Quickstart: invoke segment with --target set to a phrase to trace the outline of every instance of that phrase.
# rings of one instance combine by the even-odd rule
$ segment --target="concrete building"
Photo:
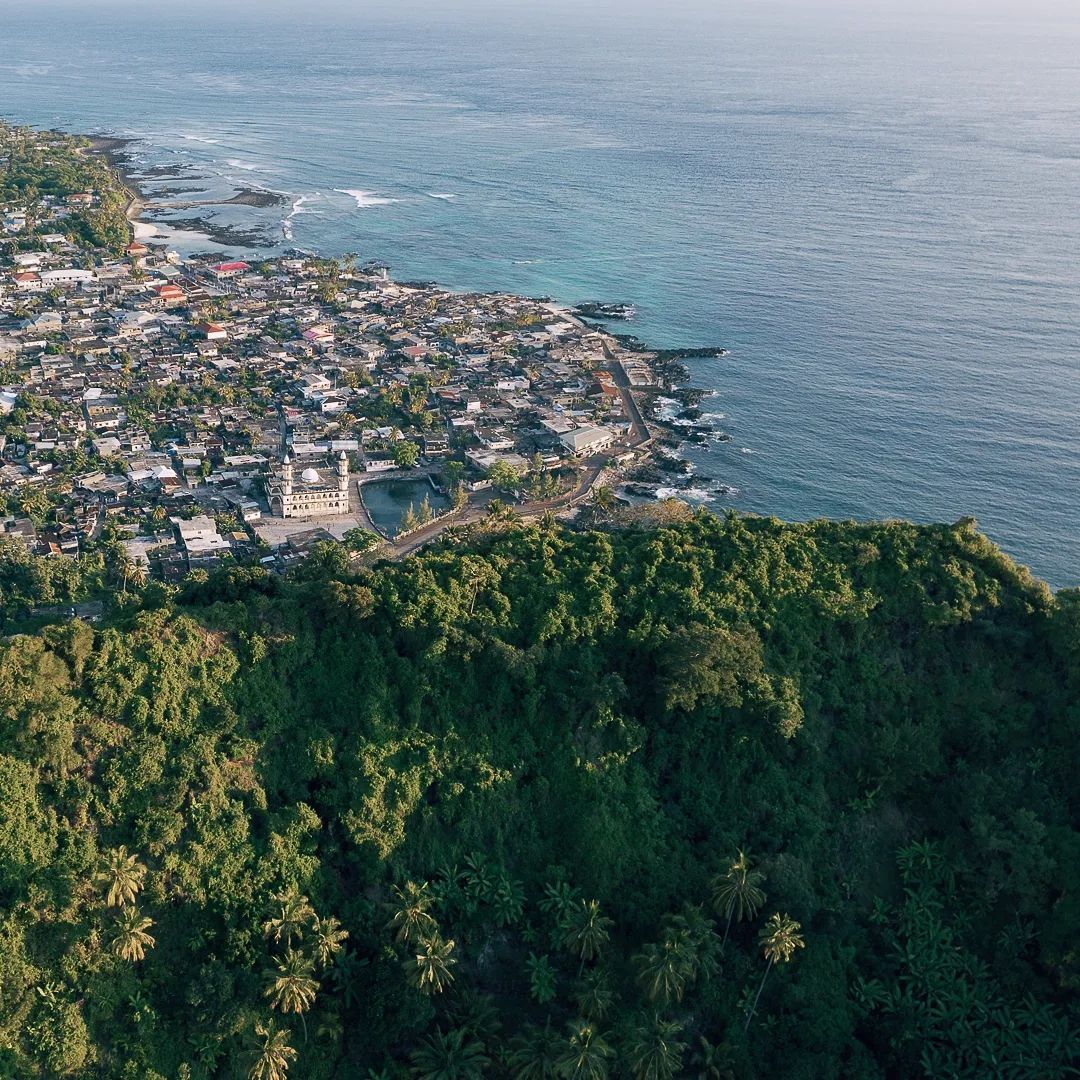
[[[193,566],[215,561],[218,557],[231,551],[231,546],[228,540],[218,533],[216,523],[213,518],[203,515],[187,520],[176,518],[170,519],[178,530],[181,545],[188,557],[189,565]]]
[[[611,446],[615,440],[615,433],[610,428],[598,426],[576,428],[560,436],[561,442],[568,451],[576,456],[598,452]]]
[[[95,271],[79,268],[69,267],[58,269],[40,271],[40,279],[45,287],[76,284],[88,284],[98,280]]]
[[[268,496],[272,514],[286,518],[338,515],[349,513],[349,475],[347,454],[343,449],[338,455],[333,479],[323,477],[319,470],[313,467],[304,468],[297,477],[291,452],[286,452],[279,473],[271,478],[268,484]]]

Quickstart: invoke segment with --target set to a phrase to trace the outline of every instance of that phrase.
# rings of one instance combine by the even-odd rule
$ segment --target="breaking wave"
[[[319,192],[312,196],[300,195],[291,204],[290,211],[282,221],[282,231],[284,239],[293,240],[292,222],[295,217],[302,214],[319,214],[320,211],[309,209],[304,205],[310,201],[320,197]]]
[[[334,189],[339,193],[351,196],[356,202],[358,208],[368,208],[396,203],[398,199],[381,196],[377,192],[349,189]]]
[[[690,487],[691,488],[658,487],[654,493],[658,500],[677,498],[689,501],[702,502],[708,501],[713,498],[713,493],[706,489]]]
[[[672,421],[682,411],[684,406],[677,400],[665,397],[657,397],[655,400],[655,415],[659,420],[668,421]]]

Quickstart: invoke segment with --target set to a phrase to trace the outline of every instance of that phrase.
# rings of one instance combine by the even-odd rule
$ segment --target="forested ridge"
[[[1051,594],[964,521],[952,526],[805,524],[702,513],[666,527],[573,532],[549,523],[512,526],[403,561],[358,569],[329,547],[285,581],[248,567],[195,575],[179,590],[152,583],[125,594],[99,628],[73,621],[2,640],[0,658],[0,1076],[167,1080],[316,1078],[1053,1077],[1076,1074],[1078,986],[1080,594]]]

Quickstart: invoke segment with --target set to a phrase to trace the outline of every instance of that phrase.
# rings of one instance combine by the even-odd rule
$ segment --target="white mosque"
[[[337,458],[334,477],[325,476],[315,467],[304,468],[297,478],[294,474],[294,462],[290,452],[286,451],[279,473],[272,476],[268,483],[268,495],[271,514],[286,518],[338,515],[349,513],[349,474],[347,453],[342,449]]]

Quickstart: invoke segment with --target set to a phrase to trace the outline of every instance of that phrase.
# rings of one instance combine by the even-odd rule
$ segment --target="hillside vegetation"
[[[75,622],[3,640],[0,658],[0,1076],[199,1080],[203,1078],[736,1077],[1059,1077],[1078,1062],[1080,607],[1076,593],[1049,594],[964,521],[954,526],[799,524],[703,514],[665,528],[573,533],[551,525],[520,527],[358,573],[329,548],[287,582],[245,568],[192,578],[179,594],[156,584],[132,589],[99,629]]]

